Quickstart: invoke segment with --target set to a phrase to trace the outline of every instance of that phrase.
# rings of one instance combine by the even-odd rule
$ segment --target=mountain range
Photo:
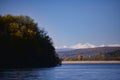
[[[89,59],[90,60],[95,60],[93,59],[98,60],[107,60],[105,59],[109,60],[113,59],[111,60],[115,60],[118,59],[116,60],[120,59],[120,47],[94,47],[96,48],[91,48],[77,49],[67,49],[63,50],[65,49],[59,50],[57,50],[57,53],[61,59],[65,60],[69,58],[77,58],[78,55],[81,55],[84,60],[88,59],[87,60]]]

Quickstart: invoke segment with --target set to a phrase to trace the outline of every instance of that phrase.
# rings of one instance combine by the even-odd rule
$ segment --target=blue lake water
[[[51,68],[47,68],[35,69],[19,70],[14,70],[0,71],[0,80],[120,80],[120,64],[63,64],[62,66]]]

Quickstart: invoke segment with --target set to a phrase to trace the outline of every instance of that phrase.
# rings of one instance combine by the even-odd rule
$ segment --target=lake
[[[14,70],[0,71],[0,80],[120,80],[120,64],[64,64],[62,65],[57,67],[51,68],[46,68],[36,69],[32,69],[22,70],[24,69],[18,70]]]

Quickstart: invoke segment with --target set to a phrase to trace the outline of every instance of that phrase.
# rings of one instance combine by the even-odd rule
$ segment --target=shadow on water
[[[42,68],[38,69],[32,68],[34,69],[14,69],[4,70],[0,71],[0,80],[52,80],[52,79],[54,75],[54,68]]]

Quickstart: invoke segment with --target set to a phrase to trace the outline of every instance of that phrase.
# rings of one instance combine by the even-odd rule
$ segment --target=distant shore
[[[62,64],[76,64],[81,63],[79,64],[84,64],[93,63],[91,64],[98,63],[120,63],[120,61],[62,61]]]

